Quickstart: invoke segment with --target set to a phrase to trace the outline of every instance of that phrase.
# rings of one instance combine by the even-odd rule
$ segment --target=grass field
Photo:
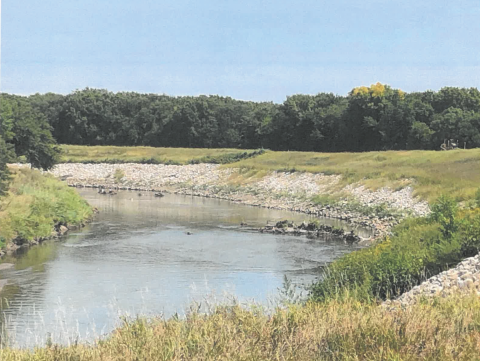
[[[350,183],[361,180],[368,186],[372,188],[388,185],[394,188],[401,186],[405,179],[415,179],[414,187],[416,195],[431,201],[444,193],[448,194],[460,201],[470,199],[480,185],[480,148],[471,150],[460,150],[444,152],[438,151],[398,151],[351,153],[322,153],[300,152],[268,152],[261,156],[241,161],[232,165],[262,170],[292,170],[331,174],[342,174],[345,182]]]
[[[31,350],[0,349],[1,361],[20,360],[152,360],[337,360],[480,360],[480,298],[473,296],[462,299],[450,298],[417,305],[405,310],[389,311],[374,304],[359,304],[354,298],[341,301],[333,300],[320,304],[311,304],[304,306],[291,306],[286,309],[279,309],[270,316],[258,309],[246,310],[238,306],[218,307],[209,315],[192,312],[185,319],[173,318],[166,320],[160,318],[151,320],[141,319],[126,322],[106,339],[92,345],[46,346]]]
[[[61,161],[66,162],[73,162],[86,163],[90,162],[97,163],[124,163],[128,162],[135,163],[179,164],[185,164],[206,161],[217,163],[215,160],[220,159],[225,156],[241,155],[246,152],[249,153],[255,152],[236,149],[208,149],[186,148],[165,148],[143,147],[98,146],[91,146],[61,145],[63,153]],[[233,157],[233,161],[238,160],[238,158]]]
[[[226,157],[226,161],[214,161],[226,155],[244,154],[245,150],[229,149],[196,149],[174,148],[87,146],[61,146],[64,151],[63,162],[142,162],[152,159],[160,163],[186,164],[201,161],[207,161],[219,163],[233,162],[227,166],[249,168],[253,172],[248,172],[249,176],[274,170],[297,171],[343,175],[343,184],[361,181],[371,188],[386,186],[397,188],[405,185],[405,179],[414,180],[415,194],[426,200],[432,201],[442,194],[448,194],[460,201],[468,200],[473,196],[480,183],[480,149],[441,152],[431,151],[396,151],[353,153],[276,152],[268,151],[261,155],[254,156],[253,151],[247,151],[247,157]]]

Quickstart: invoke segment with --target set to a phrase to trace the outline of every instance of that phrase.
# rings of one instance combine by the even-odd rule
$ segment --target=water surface
[[[100,211],[93,222],[81,231],[71,232],[62,241],[45,243],[4,261],[14,263],[14,267],[0,272],[0,279],[9,280],[1,293],[5,327],[12,340],[21,347],[44,343],[49,334],[54,341],[67,342],[77,336],[87,340],[110,331],[118,322],[120,314],[162,314],[169,316],[176,312],[183,313],[193,301],[223,299],[225,294],[234,295],[242,302],[253,301],[268,304],[277,296],[285,275],[298,285],[309,284],[318,276],[322,266],[355,248],[331,237],[312,240],[304,237],[264,234],[247,230],[239,224],[244,222],[251,226],[262,226],[269,222],[287,219],[298,221],[309,220],[307,215],[235,204],[227,201],[178,195],[167,195],[162,198],[155,198],[152,193],[122,192],[115,196],[101,195],[90,189],[81,189],[80,193]],[[327,223],[347,226],[338,221],[323,220]]]

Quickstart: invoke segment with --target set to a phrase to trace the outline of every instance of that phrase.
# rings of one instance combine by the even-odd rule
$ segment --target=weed
[[[124,171],[121,169],[117,168],[114,173],[114,180],[116,184],[120,184],[125,175]]]

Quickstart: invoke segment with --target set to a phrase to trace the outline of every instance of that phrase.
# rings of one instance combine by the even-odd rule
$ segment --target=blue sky
[[[480,0],[474,0],[355,0],[299,0],[295,1],[271,0],[211,0],[3,0],[1,4],[1,90],[9,93],[26,94],[50,92],[65,93],[88,87],[106,88],[113,91],[132,91],[178,95],[221,94],[240,99],[282,102],[289,95],[298,93],[315,94],[319,92],[346,94],[355,86],[372,84],[379,81],[407,91],[437,90],[445,86],[480,87]]]

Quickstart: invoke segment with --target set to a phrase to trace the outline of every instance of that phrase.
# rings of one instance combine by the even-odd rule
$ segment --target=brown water
[[[79,190],[89,202],[100,210],[94,221],[81,231],[71,232],[62,241],[45,243],[3,261],[14,263],[14,267],[0,272],[0,279],[9,280],[0,295],[2,299],[3,325],[13,343],[20,346],[43,344],[49,337],[58,342],[70,342],[77,337],[84,341],[109,332],[118,322],[120,314],[162,314],[169,316],[176,312],[182,314],[193,301],[221,299],[225,293],[233,295],[242,302],[252,300],[267,305],[276,298],[285,275],[297,285],[309,284],[318,276],[322,266],[356,247],[331,238],[311,240],[303,237],[264,234],[246,230],[240,226],[241,221],[255,227],[283,219],[303,221],[309,216],[288,212],[240,205],[220,200],[174,195],[156,198],[150,192],[139,197],[137,192],[121,192],[116,196],[98,195],[94,190]],[[340,221],[324,220],[328,224],[342,225]]]

